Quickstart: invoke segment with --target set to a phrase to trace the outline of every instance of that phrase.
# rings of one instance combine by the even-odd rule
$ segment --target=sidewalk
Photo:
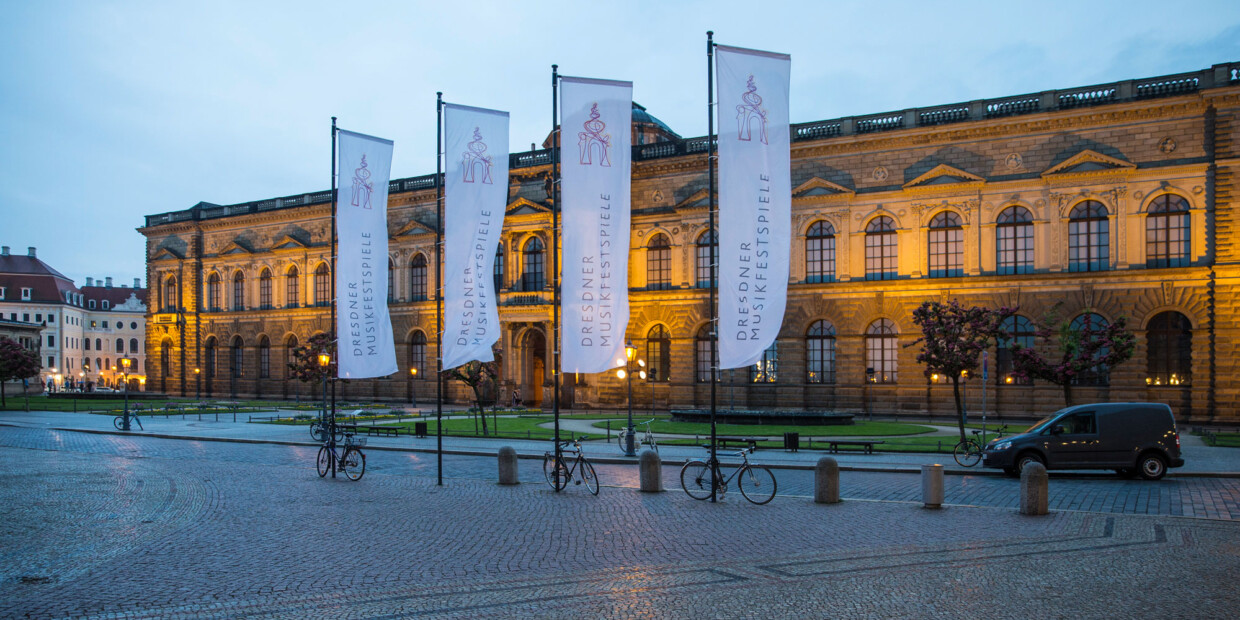
[[[238,414],[236,423],[231,413],[166,418],[142,416],[143,430],[137,430],[136,423],[128,434],[191,440],[270,443],[300,445],[318,445],[310,437],[308,427],[245,422],[249,415],[268,415],[261,412],[257,414]],[[778,468],[811,469],[822,456],[834,457],[842,470],[919,473],[922,465],[942,464],[948,474],[1003,475],[999,470],[959,467],[949,454],[875,453],[871,455],[852,453],[831,454],[818,449],[793,452],[777,449],[759,449],[751,458],[755,462]],[[1170,470],[1167,476],[1240,477],[1240,449],[1204,446],[1196,436],[1181,434],[1181,440],[1186,466]],[[113,427],[113,416],[81,413],[0,411],[0,425],[110,434],[127,434]],[[460,437],[443,437],[444,454],[477,455],[495,455],[502,446],[512,446],[521,458],[539,458],[552,447],[551,441]],[[637,458],[622,456],[614,439],[610,442],[601,439],[605,433],[580,420],[563,420],[560,427],[565,437],[570,433],[591,435],[592,439],[584,444],[589,458],[600,463],[636,463]],[[424,438],[400,437],[367,437],[368,449],[435,453],[437,440],[434,436]],[[676,464],[705,455],[705,449],[692,446],[661,445],[658,452],[664,462]]]

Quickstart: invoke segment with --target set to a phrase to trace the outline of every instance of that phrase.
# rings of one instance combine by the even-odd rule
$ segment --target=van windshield
[[[1028,434],[1032,434],[1040,432],[1063,413],[1063,408],[1037,422],[1024,432]]]

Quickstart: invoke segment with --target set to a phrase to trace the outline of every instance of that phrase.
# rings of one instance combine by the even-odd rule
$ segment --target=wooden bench
[[[402,428],[397,426],[354,425],[339,424],[338,427],[345,431],[359,432],[364,431],[369,436],[377,436],[398,437]]]
[[[819,443],[827,443],[831,453],[839,453],[840,447],[844,446],[861,448],[867,454],[872,454],[874,445],[885,443],[884,441],[864,440],[846,440],[824,439]]]
[[[742,446],[756,450],[756,444],[759,440],[758,438],[746,437],[716,436],[720,447],[724,448]]]

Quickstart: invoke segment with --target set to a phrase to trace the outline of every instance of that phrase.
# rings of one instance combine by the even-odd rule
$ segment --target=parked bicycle
[[[330,425],[326,422],[321,420],[317,420],[310,425],[310,433],[313,439],[317,442],[325,442],[327,439],[327,427]],[[340,442],[343,437],[343,432],[338,426],[334,432],[332,437],[336,442]]]
[[[751,464],[748,459],[748,454],[754,451],[754,448],[746,448],[733,453],[742,458],[742,463],[729,475],[725,477],[717,459],[693,459],[686,462],[680,473],[682,487],[687,494],[694,499],[703,500],[711,497],[711,471],[715,479],[719,497],[725,495],[729,483],[735,479],[742,494],[747,500],[755,504],[762,505],[772,501],[778,487],[772,471],[763,466]]]
[[[651,424],[656,419],[652,419],[648,421],[636,423],[645,426],[644,431],[639,435],[635,435],[634,440],[635,444],[633,449],[638,450],[644,444],[657,453],[658,453],[658,447],[656,439],[651,429]],[[624,434],[627,429],[622,429],[618,438],[617,444],[622,454],[628,455],[624,445]]]
[[[586,488],[594,495],[599,495],[599,483],[594,469],[583,453],[580,443],[588,437],[582,436],[574,440],[560,442],[561,451],[558,458],[553,452],[546,452],[543,467],[545,476],[548,483],[554,490],[559,491],[566,487],[576,473],[578,477],[574,484],[585,484]]]
[[[964,439],[956,444],[953,450],[953,457],[958,464],[965,467],[972,467],[980,462],[984,446],[987,442],[985,437],[990,434],[984,429],[975,429],[971,431],[973,437]],[[1007,432],[1007,426],[1003,425],[995,429],[995,438],[1000,437]]]
[[[114,417],[114,425],[117,430],[124,430],[124,415]],[[139,416],[131,414],[129,417],[131,422],[137,424],[140,430],[144,430]]]
[[[336,471],[342,472],[350,479],[354,481],[360,480],[364,474],[365,468],[365,456],[359,448],[366,445],[366,438],[357,437],[352,433],[344,433],[343,452],[337,452],[335,442],[325,442],[318,453],[317,462],[317,469],[319,477],[325,477],[331,470],[333,461],[337,467]]]

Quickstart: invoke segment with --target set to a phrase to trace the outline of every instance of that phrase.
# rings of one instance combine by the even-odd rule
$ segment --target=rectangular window
[[[30,317],[29,313],[23,313],[23,322],[30,322]]]
[[[47,320],[49,324],[51,324],[55,323],[55,315],[53,315],[49,314]]]
[[[888,280],[895,279],[897,274],[896,253],[897,235],[893,232],[888,233],[870,233],[865,236],[865,267],[867,280]]]
[[[107,329],[108,327],[108,321],[104,320],[106,321],[102,321],[102,328]]]
[[[36,313],[35,316],[35,322],[37,323],[42,322],[44,316],[40,313]]]
[[[50,347],[54,347],[55,345],[55,336],[53,335],[48,335],[47,338],[47,346]]]
[[[47,367],[50,368],[55,368],[55,357],[50,355],[47,359]]]
[[[31,288],[23,287],[21,290],[21,300],[31,300]]]

